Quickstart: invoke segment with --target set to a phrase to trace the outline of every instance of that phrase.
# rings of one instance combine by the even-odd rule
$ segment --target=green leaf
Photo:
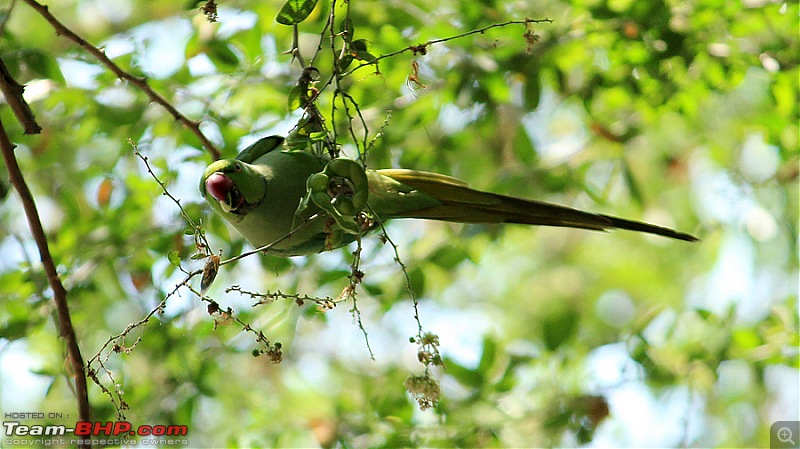
[[[579,315],[576,311],[570,308],[563,310],[555,310],[543,319],[542,327],[543,339],[546,346],[549,350],[554,350],[564,343],[574,334],[578,327]]]
[[[314,132],[311,132],[308,137],[310,141],[314,142],[323,141],[324,141],[327,136],[327,132],[325,131],[318,131]]]
[[[426,276],[422,269],[418,268],[413,269],[408,272],[409,284],[411,290],[417,295],[422,295],[425,290]]]
[[[240,58],[231,48],[227,42],[216,39],[212,39],[206,43],[207,52],[212,61],[224,66],[237,67],[240,62]]]
[[[447,246],[441,248],[429,257],[429,261],[441,267],[449,270],[454,268],[460,264],[463,261],[469,257],[467,251],[460,247],[455,245]]]
[[[344,54],[337,62],[337,66],[340,71],[344,71],[351,64],[354,59],[354,56],[349,54]]]
[[[276,18],[277,22],[284,25],[294,25],[301,22],[306,19],[313,10],[317,3],[317,0],[289,0],[283,5]]]
[[[22,60],[32,72],[40,76],[59,82],[63,82],[64,79],[59,66],[56,60],[47,54],[45,52],[33,49],[27,49],[20,54]]]
[[[358,40],[353,40],[350,44],[350,46],[351,50],[355,52],[362,51],[367,51],[367,47],[368,43],[366,39],[356,39]]]
[[[181,260],[179,254],[177,250],[173,250],[168,253],[168,259],[171,264],[177,267],[180,266]]]
[[[326,271],[321,274],[318,279],[318,282],[322,285],[341,279],[345,278],[349,273],[350,275],[350,270],[333,270],[331,271]]]
[[[288,110],[293,111],[299,109],[303,107],[303,98],[305,93],[305,89],[301,86],[294,86],[288,95],[287,100]]]
[[[0,333],[4,336],[3,337],[11,341],[23,338],[27,336],[29,329],[30,324],[28,320],[21,319],[23,320],[14,320],[4,324],[0,329]]]
[[[352,41],[353,23],[350,17],[348,16],[340,23],[339,32],[348,43]]]
[[[362,283],[361,286],[369,295],[374,297],[378,297],[384,294],[384,290],[380,285],[368,283]]]
[[[483,342],[483,346],[481,358],[478,367],[478,371],[482,373],[487,373],[491,368],[494,363],[496,356],[496,352],[497,346],[495,341],[490,337],[486,337]]]
[[[484,378],[479,371],[472,370],[457,363],[453,359],[448,359],[444,362],[447,369],[447,374],[453,377],[456,381],[465,386],[473,388],[480,388],[484,382]]]
[[[709,310],[705,309],[695,309],[696,313],[705,321],[706,320],[713,315],[713,312]]]
[[[351,42],[350,45],[350,51],[353,57],[359,60],[367,61],[371,61],[375,59],[375,56],[371,54],[368,50],[368,41],[365,39],[359,39]]]
[[[644,205],[644,200],[642,192],[637,182],[627,161],[623,159],[623,173],[626,184],[631,194],[631,197],[640,205]]]

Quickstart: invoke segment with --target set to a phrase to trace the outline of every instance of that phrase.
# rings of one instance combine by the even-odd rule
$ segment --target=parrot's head
[[[236,159],[226,159],[217,161],[208,166],[204,172],[199,188],[203,196],[209,203],[215,211],[228,220],[234,222],[238,222],[251,210],[261,204],[266,192],[266,179],[257,172],[251,165]]]

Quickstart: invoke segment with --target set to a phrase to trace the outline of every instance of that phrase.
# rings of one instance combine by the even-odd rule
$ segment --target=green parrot
[[[355,161],[343,158],[328,160],[303,151],[282,150],[284,138],[272,135],[261,139],[238,154],[235,159],[217,160],[205,169],[199,187],[200,191],[213,210],[224,218],[256,248],[269,245],[265,252],[281,256],[308,255],[344,246],[389,219],[402,218],[415,218],[467,223],[512,223],[603,230],[616,228],[655,234],[685,241],[697,241],[695,237],[668,228],[606,215],[590,213],[558,205],[475,190],[462,181],[445,175],[404,169],[365,170]]]

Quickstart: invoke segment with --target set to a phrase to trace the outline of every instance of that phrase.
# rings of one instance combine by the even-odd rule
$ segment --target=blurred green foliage
[[[209,23],[198,2],[61,1],[49,5],[51,13],[129,72],[148,78],[149,85],[194,121],[229,158],[259,136],[288,132],[300,120],[303,97],[293,97],[302,68],[291,54],[294,22],[300,58],[318,69],[316,105],[347,155],[366,150],[370,166],[415,168],[454,175],[484,189],[657,222],[699,235],[703,241],[693,245],[633,234],[415,222],[392,223],[386,229],[407,269],[407,279],[391,248],[376,236],[365,241],[357,305],[377,359],[372,361],[349,303],[321,312],[313,301],[278,300],[251,308],[254,299],[225,288],[336,298],[348,282],[352,250],[292,260],[256,255],[222,268],[208,295],[284,349],[281,365],[251,354],[260,346],[251,334],[189,293],[170,294],[183,278],[175,263],[187,270],[202,269],[190,227],[133,153],[132,139],[189,215],[204,228],[213,250],[229,257],[247,250],[242,239],[201,203],[196,182],[210,158],[195,136],[134,87],[120,81],[76,45],[61,37],[22,0],[0,9],[0,56],[26,91],[43,134],[24,136],[9,108],[0,104],[0,116],[40,208],[54,258],[64,281],[84,358],[91,359],[109,339],[168,299],[162,311],[130,333],[105,362],[117,384],[97,372],[111,396],[89,383],[95,419],[112,421],[120,411],[134,424],[188,424],[193,447],[504,447],[600,445],[623,446],[766,446],[772,421],[800,418],[798,410],[798,75],[798,6],[795,1],[640,1],[618,0],[335,2],[229,1],[219,4],[217,23]],[[74,409],[48,288],[15,193],[5,194],[7,179],[0,174],[0,355],[22,348],[48,387],[17,397],[16,378],[3,372],[3,407],[71,413]],[[408,377],[425,371],[409,338],[417,333],[413,297],[418,301],[421,326],[439,336],[444,368],[430,371],[442,386],[437,407],[422,412],[403,384]],[[374,57],[526,16],[553,22],[503,26],[378,60]]]

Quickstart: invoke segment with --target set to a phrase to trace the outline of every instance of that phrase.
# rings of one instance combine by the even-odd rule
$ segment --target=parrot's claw
[[[350,159],[339,158],[333,160],[326,165],[322,172],[310,175],[306,183],[307,193],[300,205],[298,212],[304,210],[308,205],[310,201],[327,213],[345,232],[357,235],[363,233],[358,221],[358,217],[366,206],[369,192],[368,182],[364,167]]]

